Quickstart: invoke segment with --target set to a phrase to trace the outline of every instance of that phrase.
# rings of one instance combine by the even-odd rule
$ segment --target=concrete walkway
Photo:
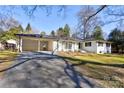
[[[0,79],[0,87],[18,88],[45,88],[43,87],[50,88],[62,88],[84,87],[97,87],[97,85],[94,81],[87,77],[80,75],[76,72],[75,68],[70,65],[66,60],[61,58],[57,56],[49,55],[51,54],[32,52],[24,52],[26,53],[22,53],[16,58],[18,59],[14,60],[14,64],[9,68],[5,69],[1,71],[0,72],[5,72],[4,78]]]

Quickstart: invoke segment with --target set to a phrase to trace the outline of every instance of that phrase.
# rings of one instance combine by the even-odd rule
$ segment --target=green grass
[[[109,63],[107,64],[111,63],[109,64],[114,63],[118,64],[119,62],[119,64],[122,63],[124,63],[124,56],[122,55],[117,55],[107,54],[101,55],[103,54],[97,55],[99,54],[86,54],[82,56],[75,56],[75,58],[89,61],[93,61],[101,63]]]
[[[124,87],[124,55],[120,55],[106,54],[101,55],[100,53],[100,55],[96,54],[84,54],[80,55],[75,55],[75,57],[73,56],[74,57],[69,57],[65,56],[62,58],[64,58],[73,64],[74,64],[75,67],[80,67],[81,69],[80,73],[91,78],[92,78],[100,84],[101,86],[106,87]]]
[[[0,51],[0,70],[2,70],[10,66],[11,65],[13,60],[14,60],[18,53],[17,52],[5,51]],[[2,74],[0,71],[0,78],[3,74],[3,71]]]

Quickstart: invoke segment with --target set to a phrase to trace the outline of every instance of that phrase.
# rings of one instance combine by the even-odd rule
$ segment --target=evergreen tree
[[[116,52],[119,52],[121,44],[122,44],[121,41],[121,36],[122,38],[121,31],[119,29],[115,28],[116,29],[113,29],[110,33],[108,37],[108,40],[114,42],[112,44],[114,48],[115,46]]]
[[[61,26],[57,31],[57,36],[62,37],[64,36],[63,29]]]
[[[61,26],[57,31],[57,36],[64,37],[70,37],[70,28],[68,24],[66,24],[63,29]]]
[[[30,23],[29,22],[26,28],[26,32],[24,33],[28,34],[32,34],[33,33],[32,30]]]
[[[55,36],[55,32],[56,31],[52,30],[50,35],[53,36]]]
[[[64,35],[65,37],[69,37],[70,35],[70,28],[68,24],[66,24],[63,30],[64,30]]]
[[[93,32],[93,38],[97,40],[104,40],[103,33],[103,32],[100,26],[96,26]]]
[[[45,36],[46,34],[43,30],[40,34],[41,36]]]
[[[24,31],[23,27],[20,25],[18,26],[20,27],[18,27],[20,31],[20,33],[23,33]]]

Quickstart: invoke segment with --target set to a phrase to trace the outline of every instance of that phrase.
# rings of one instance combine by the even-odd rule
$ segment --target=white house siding
[[[17,47],[19,47],[19,51],[22,52],[22,37],[19,42],[21,44]]]
[[[75,43],[74,47],[75,45],[75,50],[78,51],[79,49],[79,43]]]
[[[55,40],[50,40],[49,46],[48,44],[50,50],[48,51],[70,51],[74,52],[75,51],[79,51],[79,43],[74,41],[63,40],[59,41]],[[111,53],[111,44],[110,47],[108,47],[106,46],[106,42],[104,42],[103,46],[98,46],[98,45],[97,41],[83,41],[85,42],[80,42],[82,43],[81,46],[82,48],[81,49],[85,51],[96,53],[100,53],[101,50],[103,54],[104,53],[109,53],[107,52]],[[19,47],[21,52],[24,50],[22,48],[24,41],[23,39],[25,39],[23,36],[20,40],[20,45],[19,43],[20,47]],[[91,42],[91,46],[87,46],[86,48],[85,43],[87,42]],[[71,49],[69,49],[69,43],[73,45],[72,46]],[[38,40],[40,39],[33,38],[29,38],[32,40]],[[35,46],[31,46],[33,47],[37,47],[36,44]],[[42,41],[42,40],[43,39],[39,40]],[[38,48],[37,51],[39,50]],[[29,39],[28,37],[27,39]]]
[[[105,43],[104,41],[103,46],[98,46],[98,42],[97,45],[97,51],[98,55],[100,52],[102,54],[107,53],[111,53],[111,43],[109,48],[108,46],[107,48],[106,43],[106,41]]]
[[[54,50],[58,51],[57,46],[57,41],[53,41],[53,50]]]
[[[58,49],[57,46],[57,41],[53,41],[53,50],[60,51],[74,51],[72,52],[77,51],[78,51],[78,43],[65,41],[58,41]],[[73,45],[72,46],[70,50],[68,47],[69,47],[69,43]]]
[[[62,42],[59,42],[58,45],[58,51],[62,51]]]
[[[105,50],[105,53],[111,53],[111,43],[109,47],[107,45],[105,48],[106,52]]]
[[[87,46],[86,48],[85,43],[87,42],[85,42],[81,43],[83,44],[82,48],[83,47],[82,49],[89,52],[97,53],[97,46],[96,41],[86,41],[89,42],[91,42],[91,46]]]
[[[106,50],[109,52],[107,53],[111,53],[111,44],[110,47],[106,47]]]
[[[98,53],[102,54],[106,53],[106,45],[107,44],[103,43],[103,46],[98,46],[98,42],[97,44],[97,53],[100,54]]]
[[[106,43],[107,42],[103,42],[103,46],[98,46],[98,42],[94,41],[86,41],[81,44],[83,44],[82,49],[83,50],[90,52],[101,54],[107,53],[111,53],[111,43],[109,48],[108,46],[107,48]],[[86,48],[85,43],[87,42],[91,42],[91,46],[87,46]]]

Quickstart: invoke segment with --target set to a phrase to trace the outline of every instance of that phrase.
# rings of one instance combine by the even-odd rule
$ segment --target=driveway
[[[77,69],[79,70],[79,68],[77,68],[72,67],[70,63],[64,59],[60,58],[60,57],[45,53],[31,52],[23,52],[25,53],[21,53],[13,62],[13,65],[10,67],[1,71],[0,72],[5,72],[5,76],[0,79],[0,87],[18,88],[55,88],[63,88],[84,87],[98,87],[96,83],[91,79],[85,76],[81,75],[80,76],[76,70]]]

